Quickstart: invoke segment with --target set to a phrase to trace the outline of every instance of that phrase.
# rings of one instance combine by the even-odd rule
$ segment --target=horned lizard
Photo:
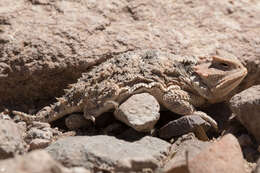
[[[76,112],[83,112],[86,119],[94,119],[103,113],[108,111],[124,101],[131,96],[138,93],[148,92],[156,98],[160,104],[171,111],[181,115],[188,115],[196,112],[195,107],[199,107],[207,103],[214,103],[222,101],[226,95],[238,85],[247,74],[247,70],[237,59],[233,59],[214,56],[201,57],[191,56],[180,56],[156,50],[145,50],[141,51],[131,51],[114,57],[99,65],[95,66],[88,72],[83,74],[76,83],[72,84],[65,91],[65,95],[57,99],[58,101],[50,106],[45,107],[34,116],[13,110],[14,115],[18,115],[26,122],[37,121],[52,122],[66,115]],[[208,116],[204,114],[199,114],[213,126],[217,126],[216,122]]]

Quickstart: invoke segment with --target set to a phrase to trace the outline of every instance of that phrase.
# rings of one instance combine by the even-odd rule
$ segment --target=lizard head
[[[196,80],[193,85],[194,85],[195,89],[201,95],[205,98],[211,103],[222,101],[230,92],[232,90],[237,86],[239,85],[239,84],[247,74],[247,70],[242,64],[239,60],[232,58],[226,58],[214,56],[213,57],[196,65],[193,69],[196,75]]]

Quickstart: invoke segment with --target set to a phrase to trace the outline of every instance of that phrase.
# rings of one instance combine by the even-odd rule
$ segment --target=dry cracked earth
[[[260,0],[224,0],[220,1],[206,0],[107,0],[0,0],[0,6],[0,173],[77,173],[108,172],[149,172],[182,173],[260,173],[260,146]],[[27,124],[11,113],[13,109],[33,114],[42,108],[54,102],[56,97],[61,96],[68,85],[75,82],[80,77],[82,73],[120,53],[149,48],[158,49],[180,55],[209,55],[232,56],[237,57],[248,70],[247,76],[237,88],[232,91],[229,98],[224,102],[201,108],[219,123],[219,131],[209,129],[204,133],[199,133],[202,126],[206,127],[207,123],[197,116],[178,117],[170,112],[160,112],[158,103],[148,94],[135,95],[134,99],[129,98],[127,105],[120,105],[122,112],[132,108],[145,119],[133,115],[137,122],[141,122],[146,125],[126,124],[119,121],[109,112],[101,116],[93,123],[80,118],[76,113],[52,123],[35,122]],[[149,131],[142,131],[148,127],[155,127]]]

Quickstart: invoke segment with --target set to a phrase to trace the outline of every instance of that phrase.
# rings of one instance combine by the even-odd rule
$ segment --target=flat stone
[[[0,159],[8,159],[6,158],[12,157],[17,154],[24,154],[27,149],[27,147],[24,141],[23,140],[23,134],[24,132],[20,126],[14,123],[13,121],[9,120],[0,120]]]
[[[164,141],[157,138],[147,136],[138,140],[134,142],[129,142],[115,138],[116,137],[108,136],[101,135],[99,136],[81,136],[69,137],[61,139],[52,144],[48,147],[46,149],[53,157],[67,167],[71,167],[80,166],[90,170],[97,169],[109,171],[139,171],[146,168],[155,169],[160,166],[160,163],[165,156],[169,149],[170,144]]]
[[[53,159],[51,157],[46,151],[40,150],[36,150],[38,151],[34,151],[22,156],[17,156],[14,158],[1,161],[0,162],[0,172],[3,173],[76,173],[72,171],[70,171],[61,165]]]
[[[190,132],[195,132],[199,126],[206,127],[211,125],[199,116],[197,115],[190,115],[188,116],[184,116],[176,120],[170,122],[161,128],[160,127],[159,133],[159,137],[168,139],[174,137],[183,135]]]
[[[137,94],[132,96],[128,99],[122,104],[119,107],[114,113],[115,117],[119,120],[138,131],[142,131],[143,132],[152,130],[157,121],[159,120],[160,116],[159,109],[160,111],[160,106],[156,99],[151,95],[147,93],[143,93],[141,94]]]
[[[182,152],[185,151],[185,154],[182,154],[182,157],[175,157],[166,164],[164,170],[165,173],[221,173],[245,173],[245,167],[242,153],[238,141],[233,135],[229,134],[221,138],[221,139],[210,144],[209,143],[203,147],[198,148],[194,148],[196,152],[189,150],[181,150]]]
[[[260,131],[260,104],[260,85],[256,85],[254,86],[249,88],[237,94],[231,98],[230,103],[230,107],[232,111],[237,117],[238,119],[249,132],[253,134],[257,141],[260,142],[260,135],[259,131]]]

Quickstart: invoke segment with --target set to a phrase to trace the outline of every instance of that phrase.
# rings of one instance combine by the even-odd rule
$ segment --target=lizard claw
[[[119,103],[115,101],[111,100],[109,100],[105,102],[104,105],[104,106],[108,106],[106,105],[111,104],[114,108],[115,109],[117,110],[119,107]]]
[[[92,116],[85,116],[86,119],[89,120],[95,124],[96,120],[96,118],[95,117],[91,115]]]
[[[93,116],[91,116],[90,119],[94,124],[96,120],[97,119]]]

